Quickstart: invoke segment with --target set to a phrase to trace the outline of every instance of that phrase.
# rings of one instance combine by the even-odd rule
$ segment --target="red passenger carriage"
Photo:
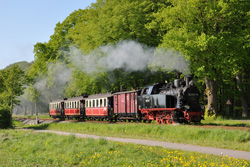
[[[62,99],[60,100],[56,100],[52,101],[49,105],[49,109],[50,113],[49,112],[50,117],[55,118],[53,119],[57,118],[61,118],[62,114],[64,110],[64,103]]]
[[[85,102],[85,98],[82,96],[78,97],[69,98],[65,100],[64,99],[65,107],[65,117],[67,117],[69,119],[74,119],[72,118],[79,119],[83,119],[84,117],[85,108],[84,110]]]
[[[105,119],[108,120],[112,119],[112,113],[111,106],[113,106],[113,94],[109,93],[104,93],[106,94],[101,94],[91,95],[87,98],[85,99],[86,107],[85,112],[86,110],[86,118],[89,119],[96,119],[101,120]]]

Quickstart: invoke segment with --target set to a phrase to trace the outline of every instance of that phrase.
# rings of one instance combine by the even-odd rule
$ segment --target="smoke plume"
[[[147,46],[134,41],[122,41],[114,45],[110,45],[102,46],[98,48],[89,54],[82,54],[80,50],[74,47],[70,48],[70,59],[75,66],[79,69],[86,73],[90,73],[99,72],[106,70],[111,71],[118,68],[121,68],[129,72],[134,71],[143,71],[147,68],[150,67],[154,69],[161,68],[170,71],[175,70],[184,73],[189,73],[189,63],[182,54],[176,51],[172,50],[156,49],[152,47]]]

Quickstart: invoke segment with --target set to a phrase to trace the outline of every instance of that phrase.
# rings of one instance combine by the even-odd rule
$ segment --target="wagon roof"
[[[62,102],[65,100],[61,99],[56,99],[54,100],[53,100],[49,103],[53,103]]]
[[[120,94],[131,93],[135,93],[139,91],[140,90],[133,90],[135,91],[130,91],[118,92],[114,93],[114,95]]]
[[[88,98],[85,99],[91,99],[104,98],[111,97],[114,95],[111,93],[105,93],[101,94],[89,95]]]
[[[70,101],[77,101],[86,99],[82,96],[78,96],[80,97],[76,97],[66,98],[68,99],[64,100],[65,102]]]

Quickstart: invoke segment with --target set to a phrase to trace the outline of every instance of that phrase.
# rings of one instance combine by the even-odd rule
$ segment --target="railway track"
[[[52,122],[81,122],[94,123],[111,124],[144,124],[146,123],[138,122],[115,122],[105,121],[101,121],[95,120],[97,121],[91,120],[66,120],[60,121],[59,119],[45,118],[39,118],[39,121],[42,122],[47,122],[45,121]],[[229,126],[211,125],[202,124],[192,125],[188,125],[186,124],[185,126],[199,127],[202,128],[218,128],[232,130],[243,130],[250,131],[250,127],[236,126]],[[13,117],[13,118],[22,122],[26,121],[31,120],[35,121],[37,119],[35,118],[29,118],[17,117]],[[149,124],[148,122],[147,124]]]

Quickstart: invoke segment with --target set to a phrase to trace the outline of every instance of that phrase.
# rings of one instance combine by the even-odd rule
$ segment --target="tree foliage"
[[[7,70],[2,71],[0,76],[2,83],[2,87],[0,97],[1,106],[6,109],[7,108],[9,108],[9,112],[12,116],[12,110],[14,105],[17,105],[21,102],[18,100],[18,96],[22,95],[25,88],[24,87],[27,82],[27,78],[25,72],[18,67],[18,65],[14,65],[14,66]],[[2,112],[2,117],[4,116],[8,116],[8,112],[7,114],[5,111],[4,109]],[[5,119],[9,119],[11,123],[11,117],[10,115],[10,118],[6,117]]]

